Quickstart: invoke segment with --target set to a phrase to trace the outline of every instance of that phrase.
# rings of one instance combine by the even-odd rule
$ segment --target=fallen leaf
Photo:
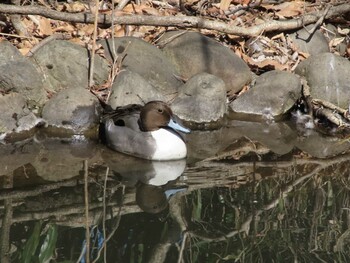
[[[342,35],[348,35],[350,33],[350,29],[348,28],[342,28],[338,27],[337,30],[338,33]]]
[[[249,64],[255,66],[259,68],[271,67],[278,70],[287,70],[289,69],[289,65],[286,64],[284,65],[275,60],[271,59],[266,59],[262,61],[258,61],[258,62],[254,60],[250,57],[244,54],[242,54],[242,58]]]
[[[227,10],[228,10],[231,3],[231,0],[221,0],[220,3],[220,10],[226,11]]]
[[[339,38],[335,38],[330,41],[329,44],[330,47],[334,47],[337,46],[345,40],[345,37],[341,37]]]
[[[51,26],[50,19],[44,17],[40,17],[39,20],[39,24],[38,28],[41,34],[45,36],[48,36],[53,34],[53,31]]]
[[[142,9],[142,12],[145,14],[156,16],[159,16],[159,13],[157,9],[148,7],[146,7]]]
[[[277,15],[281,17],[293,17],[301,14],[305,12],[305,8],[307,5],[302,1],[290,1],[275,5],[270,5],[272,4],[266,5],[262,5],[264,8],[277,11],[276,14]]]

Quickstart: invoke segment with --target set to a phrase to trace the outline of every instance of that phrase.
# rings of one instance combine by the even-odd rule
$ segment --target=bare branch
[[[211,29],[220,32],[242,36],[259,36],[262,32],[281,31],[296,29],[300,28],[309,24],[316,23],[320,18],[324,16],[324,12],[315,12],[313,13],[305,14],[299,18],[287,20],[272,20],[255,26],[247,27],[248,28],[230,25],[224,22],[211,20],[199,17],[183,16],[158,16],[136,15],[114,16],[114,24],[135,25],[162,26],[173,26],[191,28]],[[0,13],[28,15],[29,14],[38,15],[57,20],[79,23],[94,23],[94,16],[90,13],[65,13],[49,9],[44,7],[32,6],[19,6],[0,4]],[[328,19],[332,17],[337,16],[350,12],[350,3],[340,5],[331,7],[324,18]],[[98,18],[98,23],[105,25],[110,26],[112,21],[110,16],[106,14],[100,14]]]

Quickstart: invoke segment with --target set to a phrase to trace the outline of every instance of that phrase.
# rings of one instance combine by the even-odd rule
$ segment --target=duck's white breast
[[[152,160],[176,160],[185,158],[187,155],[187,150],[185,142],[174,132],[164,129],[159,129],[159,130],[151,132],[152,136],[156,143],[156,149],[153,155]]]

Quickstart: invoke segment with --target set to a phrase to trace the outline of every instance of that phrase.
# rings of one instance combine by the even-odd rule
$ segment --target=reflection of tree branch
[[[2,225],[0,235],[0,262],[6,263],[10,263],[10,229],[13,222],[12,220],[13,214],[12,199],[5,199],[4,202],[5,211]],[[13,186],[13,176],[11,173],[10,175],[4,176],[5,181],[4,186],[5,187],[12,188]]]
[[[179,253],[178,263],[184,262],[183,259],[183,254],[184,250],[188,235],[190,235],[186,232],[185,231],[183,238],[181,246]]]
[[[122,210],[123,204],[120,204],[118,207],[118,212],[116,218],[117,220],[112,230],[106,238],[106,235],[103,244],[100,249],[99,248],[98,254],[96,258],[93,262],[94,263],[98,261],[100,257],[101,253],[104,249],[106,246],[108,242],[113,236],[115,232],[119,227],[120,222],[122,213],[121,214]],[[123,186],[122,196],[124,197],[125,195],[125,186]]]
[[[4,189],[0,190],[0,200],[9,199],[7,198],[19,199],[36,196],[49,191],[58,189],[62,187],[71,187],[83,184],[83,180],[71,179],[59,182],[42,185],[36,186],[28,190],[20,190]],[[90,184],[96,181],[92,179],[89,179]]]
[[[187,178],[186,182],[189,186],[187,193],[197,189],[208,188],[221,185],[229,184],[239,176],[246,176],[253,173],[253,166],[252,162],[240,162],[234,163],[211,161],[209,162],[201,162],[196,166],[187,169],[184,174]],[[275,162],[271,161],[267,162],[256,162],[255,164],[257,168],[287,168],[299,165],[320,165],[323,169],[332,165],[350,160],[350,153],[333,157],[326,159],[308,158],[310,159],[295,158],[289,161],[281,161]],[[206,172],[210,170],[210,173]]]
[[[215,242],[224,241],[228,238],[232,237],[242,232],[248,233],[250,228],[251,223],[254,217],[256,218],[265,211],[269,210],[276,207],[280,201],[281,198],[286,198],[289,193],[299,185],[324,169],[335,163],[339,162],[339,160],[346,161],[350,158],[350,154],[337,158],[335,157],[330,160],[323,160],[319,162],[319,166],[315,167],[312,171],[305,175],[297,179],[290,184],[282,191],[280,196],[266,205],[262,209],[256,210],[254,216],[250,215],[242,224],[240,229],[232,231],[228,233],[223,236],[212,238],[192,232],[187,232],[194,236],[200,238],[207,241],[213,241]]]

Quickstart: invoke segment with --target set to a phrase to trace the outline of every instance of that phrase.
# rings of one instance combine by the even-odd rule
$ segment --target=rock
[[[56,40],[48,43],[36,51],[32,57],[32,60],[43,73],[45,77],[44,79],[45,87],[52,92],[57,92],[63,89],[70,88],[87,88],[88,84],[89,68],[89,63],[90,55],[87,49],[68,41]],[[94,77],[93,77],[95,84],[100,85],[108,79],[109,67],[107,62],[97,55],[95,55]]]
[[[125,71],[120,72],[113,84],[110,96],[108,102],[109,105],[114,109],[119,106],[124,106],[130,104],[140,104],[142,105],[147,102],[153,100],[165,100],[165,98],[158,92],[156,88],[146,81],[143,77],[138,74],[128,70],[123,70]]]
[[[170,95],[172,93],[177,91],[177,87],[181,86],[183,82],[176,78],[179,74],[175,69],[174,66],[162,52],[154,46],[140,39],[132,37],[123,37],[119,38],[114,38],[115,51],[117,56],[125,56],[122,61],[122,69],[127,69],[139,74],[164,95]],[[112,55],[112,39],[108,39],[100,42],[103,46],[105,50],[106,57],[112,60],[115,56]]]
[[[40,124],[42,124],[42,119],[38,118],[28,109],[27,104],[25,98],[21,94],[15,93],[11,93],[11,94],[0,96],[0,110],[1,114],[0,119],[0,139],[5,139],[5,137],[12,133],[17,133],[30,130]]]
[[[47,101],[47,95],[43,84],[41,75],[33,65],[30,60],[24,58],[21,59],[10,61],[0,66],[0,89],[6,92],[16,92],[21,94],[30,104],[31,108],[40,107]]]
[[[253,115],[262,117],[264,119],[276,118],[280,117],[291,109],[301,94],[301,83],[298,76],[284,71],[271,71],[263,74],[257,78],[254,86],[235,100],[229,104],[234,113]]]
[[[242,59],[239,58],[233,51],[212,39],[211,39],[197,32],[173,31],[164,34],[159,44],[166,43],[163,49],[164,52],[176,66],[183,78],[187,79],[198,73],[206,72],[214,75],[224,80],[227,91],[237,92],[242,89],[245,84],[249,83],[252,79],[252,75],[249,68]]]
[[[219,129],[213,130],[208,131],[196,130],[191,131],[191,133],[186,135],[186,143],[188,151],[188,163],[193,163],[202,160],[206,158],[213,157],[219,152],[223,150],[234,141],[242,137],[242,134],[236,132],[233,128],[221,127]]]
[[[47,121],[49,126],[53,126],[59,128],[63,128],[71,130],[77,134],[89,129],[99,124],[99,115],[101,106],[97,98],[85,89],[66,89],[57,94],[43,107],[42,117]]]
[[[200,123],[216,121],[223,117],[227,110],[226,103],[226,90],[225,83],[219,77],[205,73],[201,73],[194,76],[185,84],[179,88],[179,95],[173,102],[171,105],[173,111],[180,119],[190,122]]]
[[[306,28],[307,29],[303,28],[289,35],[294,43],[296,44],[299,49],[298,50],[311,55],[315,55],[326,52],[329,52],[329,47],[328,42],[326,38],[320,30],[316,30],[314,34],[310,36],[308,30],[310,30],[315,26],[313,24],[306,26]]]
[[[234,132],[240,134],[245,137],[252,141],[257,141],[269,149],[276,154],[283,155],[291,152],[297,139],[297,132],[285,123],[283,122],[256,122],[233,120],[229,125]]]
[[[296,142],[296,147],[314,157],[319,158],[325,158],[335,156],[349,151],[350,147],[350,144],[342,138],[337,138],[330,136],[324,136],[318,132],[314,130],[309,130],[309,135],[300,137]]]
[[[24,166],[30,164],[34,161],[37,154],[40,150],[40,145],[32,142],[34,141],[27,141],[2,145],[1,144],[0,151],[0,176],[8,174],[14,177],[13,172],[17,169],[25,169]],[[19,184],[16,181],[17,178],[13,178],[15,187],[16,186],[17,188]],[[19,178],[23,182],[24,178]],[[25,178],[28,179],[28,176]]]
[[[311,95],[313,98],[328,101],[342,108],[348,108],[350,95],[350,62],[346,59],[337,55],[329,53],[323,53],[316,56],[312,56],[300,63],[294,72],[305,77],[311,89]]]
[[[0,41],[0,66],[5,65],[9,62],[12,61],[23,60],[25,59],[16,47],[12,45],[9,41],[3,40],[5,41]]]
[[[77,141],[73,142],[53,139],[48,139],[41,143],[41,148],[32,164],[36,170],[37,174],[46,181],[57,182],[73,178],[81,175],[84,168],[84,161],[88,161],[88,164],[102,162],[99,152],[99,149],[95,143],[84,141]],[[81,154],[76,154],[76,151],[84,152]]]
[[[331,24],[326,24],[325,29],[324,35],[329,43],[329,46],[332,46],[332,50],[333,49],[338,52],[339,55],[342,56],[346,56],[347,54],[347,42],[346,37],[343,36],[347,33],[340,34],[338,31],[338,28]],[[344,31],[348,30],[345,26],[344,30],[345,29]]]

